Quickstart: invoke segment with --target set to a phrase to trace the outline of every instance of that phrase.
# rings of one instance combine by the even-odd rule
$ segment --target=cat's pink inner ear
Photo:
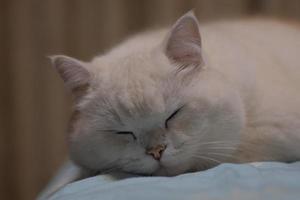
[[[190,11],[179,19],[172,28],[168,36],[166,44],[165,52],[168,58],[174,62],[179,63],[186,65],[198,65],[200,66],[203,62],[201,50],[201,38],[199,30],[198,22],[193,12]]]
[[[70,57],[62,55],[57,55],[49,57],[51,60],[53,65],[63,80],[67,88],[68,88],[72,91],[74,91],[81,87],[85,86],[89,84],[90,76],[90,74],[86,68],[84,63],[80,61]]]

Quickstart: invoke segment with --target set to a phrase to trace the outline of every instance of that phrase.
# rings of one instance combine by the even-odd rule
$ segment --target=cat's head
[[[63,79],[67,87],[73,94],[75,98],[75,107],[74,118],[69,139],[71,158],[78,164],[89,169],[101,171],[121,171],[141,174],[170,175],[207,168],[228,160],[238,144],[240,137],[240,131],[243,125],[243,112],[240,99],[228,80],[204,62],[200,35],[197,18],[190,12],[180,18],[167,33],[151,33],[137,36],[127,41],[106,54],[98,57],[88,63],[64,56],[54,56],[52,60],[55,67]]]

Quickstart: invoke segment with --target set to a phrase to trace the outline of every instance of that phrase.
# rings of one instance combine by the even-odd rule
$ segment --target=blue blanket
[[[290,164],[271,162],[259,162],[261,163],[237,164],[223,164],[206,171],[185,174],[174,177],[133,177],[121,174],[115,175],[101,175],[72,183],[64,187],[52,195],[49,199],[54,200],[93,200],[97,199],[106,200],[128,200],[222,200],[255,200],[259,199],[270,200],[300,200],[300,162]]]

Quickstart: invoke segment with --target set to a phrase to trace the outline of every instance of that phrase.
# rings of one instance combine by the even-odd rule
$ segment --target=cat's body
[[[76,118],[73,123],[70,135],[70,146],[71,158],[80,166],[86,169],[101,171],[121,171],[141,174],[172,175],[209,168],[223,162],[275,161],[291,161],[300,160],[300,63],[300,28],[275,21],[249,20],[209,24],[198,27],[197,22],[190,12],[177,21],[170,32],[164,30],[137,35],[105,54],[96,58],[88,64],[63,56],[55,56],[52,61],[76,98]]]
[[[300,54],[300,26],[269,20],[246,20],[213,24],[200,28],[203,40],[203,46],[208,66],[219,71],[236,86],[239,94],[243,100],[243,106],[245,110],[246,118],[246,123],[242,133],[242,142],[237,153],[234,155],[235,159],[241,162],[269,160],[286,161],[300,160],[300,64],[298,61]]]

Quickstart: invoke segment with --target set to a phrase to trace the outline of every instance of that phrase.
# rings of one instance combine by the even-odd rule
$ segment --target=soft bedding
[[[300,162],[288,164],[275,162],[256,162],[258,163],[240,164],[223,164],[209,170],[205,171],[185,174],[174,177],[132,177],[129,175],[120,174],[116,175],[101,175],[89,178],[72,183],[65,186],[49,197],[52,200],[110,200],[114,199],[133,200],[219,200],[233,200],[237,199],[250,200],[262,199],[267,200],[300,200]],[[69,167],[62,173],[66,177],[66,172],[71,173],[76,169]],[[42,200],[45,193],[40,196]]]

